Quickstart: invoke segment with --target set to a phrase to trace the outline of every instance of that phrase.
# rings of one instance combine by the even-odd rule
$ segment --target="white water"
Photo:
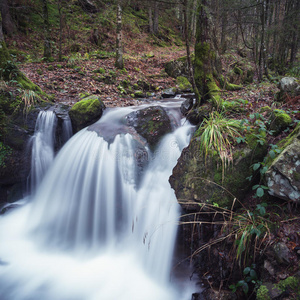
[[[177,227],[178,205],[173,191],[167,181],[182,149],[188,144],[190,127],[186,124],[164,138],[156,151],[152,154],[145,148],[144,153],[148,154],[148,168],[142,173],[137,164],[136,155],[142,145],[131,134],[118,134],[110,145],[95,132],[85,129],[76,134],[61,150],[39,187],[33,199],[22,208],[12,211],[0,219],[0,258],[3,263],[0,267],[0,300],[118,300],[175,300],[190,299],[170,283],[172,259]],[[102,126],[108,120],[115,120],[119,113],[119,109],[105,115],[98,123]]]
[[[62,142],[65,143],[71,138],[73,134],[71,121],[69,117],[68,117],[63,120],[62,129]]]
[[[30,181],[31,191],[33,192],[42,180],[46,172],[52,163],[54,158],[54,137],[56,125],[56,117],[53,111],[40,111],[36,122],[34,135],[31,141],[32,147],[31,170]]]

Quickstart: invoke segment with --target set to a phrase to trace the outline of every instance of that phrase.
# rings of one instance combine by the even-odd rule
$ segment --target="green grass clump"
[[[237,137],[241,137],[241,133],[242,128],[240,120],[230,119],[225,118],[223,115],[215,111],[211,113],[209,118],[204,120],[199,128],[196,133],[196,136],[200,136],[200,151],[204,154],[205,158],[212,156],[215,152],[219,156],[222,162],[222,173],[224,178],[224,173],[226,168],[230,163],[233,159],[232,150],[232,145],[235,141]]]

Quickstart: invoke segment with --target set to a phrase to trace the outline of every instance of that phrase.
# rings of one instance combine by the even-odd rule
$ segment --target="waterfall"
[[[191,127],[187,123],[164,137],[153,154],[138,136],[129,133],[122,123],[122,118],[129,112],[136,108],[110,110],[94,125],[84,129],[71,138],[59,152],[29,203],[1,217],[0,222],[0,292],[2,300],[117,300],[177,300],[188,299],[170,283],[170,273],[176,236],[179,207],[173,191],[170,187],[168,179],[182,150],[189,142]],[[98,133],[108,130],[110,139]],[[48,155],[45,150],[39,152]]]
[[[54,139],[56,124],[56,117],[53,111],[40,111],[36,123],[35,128],[35,132],[30,142],[32,146],[31,161],[31,172],[30,181],[31,191],[33,192],[40,183],[46,172],[52,163],[54,158]]]
[[[68,115],[63,121],[62,128],[62,140],[63,144],[67,142],[72,136],[73,134],[71,121]]]

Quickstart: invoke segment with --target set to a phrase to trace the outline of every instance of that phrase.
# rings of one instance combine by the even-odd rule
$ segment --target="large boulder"
[[[134,127],[137,132],[144,138],[146,139],[148,143],[151,148],[155,147],[156,145],[165,134],[171,132],[171,122],[168,115],[164,109],[160,106],[152,106],[150,107],[135,111],[131,113],[126,116],[127,125]]]
[[[278,87],[280,90],[277,95],[277,100],[280,101],[285,101],[292,97],[299,96],[300,94],[300,87],[299,80],[293,77],[285,77],[281,79],[278,85]]]
[[[95,95],[91,95],[93,96],[89,96],[78,102],[70,109],[69,114],[72,123],[73,131],[76,132],[92,124],[98,120],[102,115],[105,108],[105,106],[101,99],[97,96]]]
[[[167,63],[166,62],[165,69],[166,73],[170,76],[174,78],[176,78],[180,76],[188,77],[189,73],[188,68],[187,57],[185,56],[180,58],[179,58],[176,60],[171,61]]]
[[[248,143],[242,147],[233,151],[233,164],[225,172],[225,176],[223,176],[222,169],[222,163],[218,155],[205,159],[201,153],[200,148],[200,143],[198,138],[193,138],[188,147],[184,149],[177,163],[169,180],[172,187],[175,191],[178,200],[185,211],[194,211],[200,208],[199,204],[210,204],[225,208],[230,208],[235,198],[242,201],[251,185],[247,179],[252,173],[251,165],[258,162],[262,161],[266,153],[267,149],[266,145],[262,145],[258,144],[254,135],[250,134],[246,137]]]
[[[284,140],[280,142],[279,147],[284,150],[274,159],[265,175],[268,188],[269,188],[269,194],[276,197],[283,199],[283,200],[300,202],[300,125],[298,125],[294,131]]]

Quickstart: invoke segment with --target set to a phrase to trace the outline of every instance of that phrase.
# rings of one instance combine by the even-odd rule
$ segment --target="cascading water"
[[[56,123],[57,119],[53,111],[40,111],[36,122],[35,131],[34,135],[31,141],[32,146],[31,163],[31,172],[30,181],[31,191],[33,192],[40,183],[46,172],[52,163],[54,158],[54,142]]]
[[[73,134],[72,130],[72,126],[70,118],[68,116],[63,120],[62,129],[62,140],[63,144],[67,142],[72,136]]]
[[[12,211],[0,219],[0,294],[2,300],[117,300],[180,300],[185,299],[183,294],[170,284],[170,275],[179,209],[174,193],[167,181],[182,150],[188,143],[190,134],[190,125],[184,125],[164,137],[155,153],[151,153],[139,137],[129,134],[120,120],[134,108],[111,110],[94,125],[81,131],[71,138],[58,154],[52,166],[39,186],[32,200],[21,208]],[[108,127],[109,133],[115,131],[114,138],[107,140],[105,133]],[[97,132],[104,132],[103,138]]]

